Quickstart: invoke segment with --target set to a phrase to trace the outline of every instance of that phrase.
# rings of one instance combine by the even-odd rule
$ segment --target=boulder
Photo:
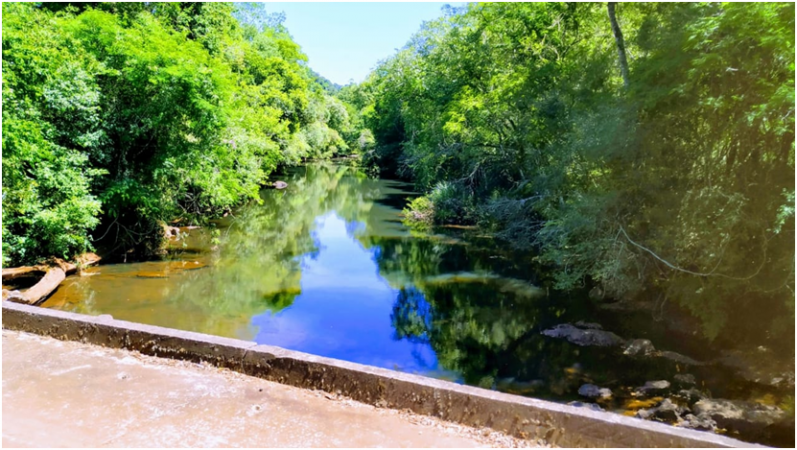
[[[578,390],[578,394],[585,397],[590,398],[599,398],[604,399],[612,397],[612,391],[607,388],[601,388],[595,385],[591,384],[583,384]]]
[[[626,344],[623,354],[634,356],[636,355],[647,356],[654,354],[656,350],[651,341],[647,339],[635,339]]]
[[[594,329],[585,329],[579,328],[571,324],[560,324],[550,329],[542,331],[541,334],[547,336],[555,338],[563,338],[574,344],[581,346],[616,346],[624,343],[623,339],[613,333],[606,331]]]
[[[692,409],[695,415],[709,417],[715,421],[718,427],[725,428],[746,434],[753,434],[786,420],[786,412],[778,407],[749,402],[720,399],[702,399],[693,405]]]

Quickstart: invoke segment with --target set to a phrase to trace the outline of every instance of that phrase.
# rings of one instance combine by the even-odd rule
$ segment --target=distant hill
[[[329,80],[328,79],[309,68],[308,68],[310,73],[312,77],[326,92],[330,94],[334,94],[338,92],[342,87],[340,84],[334,83]]]

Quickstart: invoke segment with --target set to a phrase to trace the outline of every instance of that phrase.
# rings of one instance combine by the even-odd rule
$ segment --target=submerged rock
[[[684,355],[675,352],[669,351],[660,351],[660,356],[664,358],[669,359],[678,363],[695,366],[700,366],[706,364],[699,361],[693,359]]]
[[[651,341],[647,339],[634,339],[627,344],[624,350],[624,354],[633,356],[638,355],[649,356],[655,353],[656,350]]]
[[[542,380],[518,381],[515,378],[512,377],[508,378],[497,379],[495,383],[497,390],[520,395],[531,394],[543,387],[545,384]]]
[[[585,397],[592,398],[600,398],[604,399],[612,397],[612,391],[607,388],[601,388],[595,385],[591,384],[583,384],[578,390],[578,394]]]
[[[582,329],[570,324],[560,324],[550,329],[542,331],[541,334],[547,336],[555,338],[563,338],[574,344],[581,346],[615,346],[624,343],[623,339],[611,332],[594,329]]]
[[[795,383],[795,377],[793,357],[785,367],[782,358],[774,357],[772,351],[764,347],[753,349],[724,350],[721,357],[717,358],[714,362],[735,371],[737,375],[748,381],[765,386],[769,386],[790,391],[794,391]]]
[[[648,381],[642,386],[637,388],[636,391],[637,393],[645,395],[654,394],[660,394],[669,390],[671,385],[669,381],[665,380],[658,380],[656,381]]]
[[[522,298],[526,298],[530,299],[540,297],[546,292],[538,287],[526,281],[515,278],[503,277],[494,273],[486,272],[454,272],[428,277],[423,280],[424,284],[436,285],[472,283],[494,283],[499,292],[510,293]]]
[[[674,377],[675,381],[677,381],[679,385],[686,386],[691,386],[696,384],[696,380],[693,374],[676,374]]]
[[[139,271],[141,272],[136,272],[135,276],[139,278],[168,278],[169,274],[165,271]]]

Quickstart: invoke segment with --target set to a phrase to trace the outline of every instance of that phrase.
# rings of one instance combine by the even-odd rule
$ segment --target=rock
[[[273,183],[273,187],[277,189],[285,189],[289,186],[288,185],[286,182],[282,181],[277,181]]]
[[[666,358],[682,364],[696,366],[700,366],[706,364],[693,359],[684,355],[675,352],[667,351],[662,351],[659,355],[664,358]]]
[[[578,401],[573,401],[568,403],[568,405],[577,407],[581,407],[595,411],[605,411],[603,408],[598,405],[594,403],[586,403]]]
[[[665,380],[658,380],[656,381],[647,381],[644,386],[638,387],[635,392],[645,395],[654,394],[660,394],[667,391],[670,387],[670,382]]]
[[[669,399],[663,399],[656,407],[648,409],[641,409],[636,413],[636,417],[648,420],[654,419],[662,422],[673,423],[681,420],[681,416],[688,410],[674,403]]]
[[[600,398],[604,399],[609,398],[612,396],[611,390],[607,388],[601,388],[595,385],[589,384],[583,384],[578,390],[578,394],[585,397],[592,398]]]
[[[136,272],[135,276],[139,278],[168,278],[168,273],[164,271],[139,271],[141,272]]]
[[[713,361],[718,364],[733,370],[741,377],[748,381],[762,385],[793,391],[795,386],[794,358],[784,367],[784,359],[775,357],[770,354],[772,350],[751,349],[722,350],[722,356]]]
[[[685,386],[692,386],[696,384],[696,380],[693,374],[676,374],[674,377],[675,381],[677,381],[680,385]]]
[[[636,339],[631,341],[627,344],[623,353],[627,355],[638,355],[649,356],[655,353],[656,350],[650,340],[646,339]]]
[[[684,428],[711,431],[715,430],[717,426],[716,422],[709,416],[705,414],[697,415],[691,414],[687,414],[675,425]]]
[[[624,343],[623,339],[613,333],[607,331],[592,329],[582,329],[570,324],[560,324],[550,329],[542,331],[541,334],[547,336],[555,338],[563,338],[574,344],[581,346],[615,346]]]
[[[775,425],[786,419],[786,412],[777,407],[748,402],[719,399],[703,399],[692,405],[693,412],[699,416],[709,417],[715,421],[718,427],[725,428],[747,434],[760,432],[765,428]]]
[[[693,387],[688,389],[683,389],[678,392],[678,397],[679,397],[685,400],[689,403],[692,404],[707,397],[704,393]]]
[[[681,419],[680,418],[685,409],[675,404],[668,398],[662,401],[655,409],[654,413],[654,417],[661,420],[668,422],[674,422]]]
[[[600,324],[596,323],[587,322],[581,321],[577,321],[574,325],[580,328],[602,330],[603,328]]]

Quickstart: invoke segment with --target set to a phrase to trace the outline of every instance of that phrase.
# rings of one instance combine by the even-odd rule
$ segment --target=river
[[[730,435],[777,445],[794,444],[794,361],[771,357],[769,348],[742,351],[730,347],[721,359],[718,348],[673,327],[647,310],[619,310],[599,305],[584,291],[562,292],[551,289],[546,277],[530,255],[512,254],[490,238],[468,229],[412,230],[402,223],[401,210],[415,194],[406,183],[368,177],[360,170],[345,164],[323,163],[297,167],[284,175],[287,190],[263,189],[260,202],[247,205],[209,227],[185,230],[186,234],[170,242],[169,256],[166,260],[102,265],[68,278],[43,306],[93,315],[110,314],[119,319],[253,341],[269,345],[560,402],[587,401],[606,410],[632,416],[668,397],[680,408],[675,417],[662,414],[658,420],[685,424],[686,410],[702,397],[720,398],[772,412],[773,421],[731,427]],[[605,338],[610,331],[625,341],[611,346],[581,345],[572,338],[551,336],[554,326],[579,324],[562,330]],[[578,393],[585,383],[612,390],[612,397],[592,399]],[[647,381],[668,381],[668,388],[639,390]],[[628,349],[633,342],[642,349]]]

